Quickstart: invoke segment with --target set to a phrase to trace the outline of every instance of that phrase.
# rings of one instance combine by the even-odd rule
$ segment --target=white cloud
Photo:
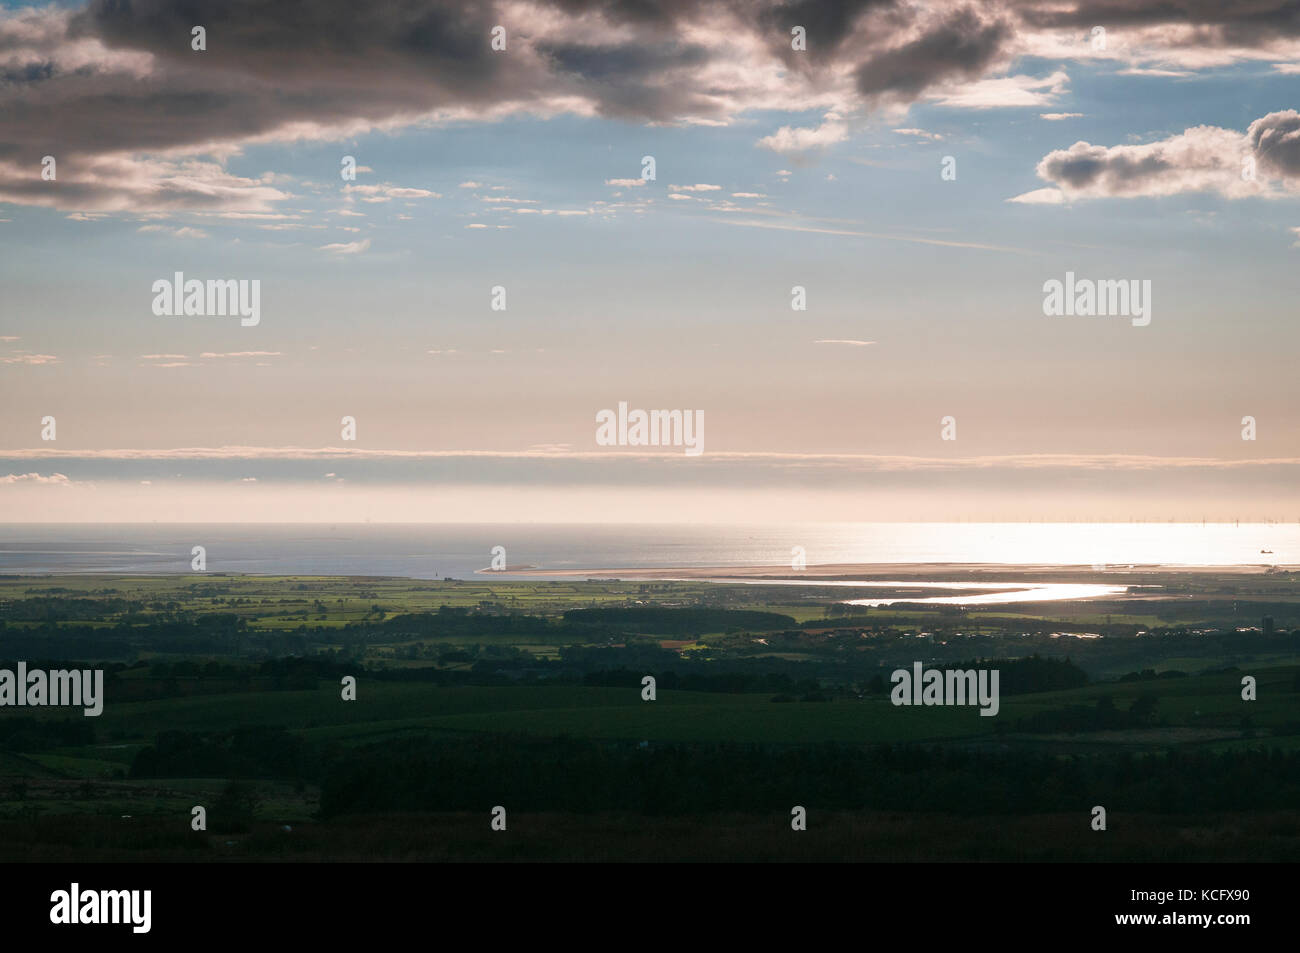
[[[20,483],[69,486],[74,484],[67,476],[61,473],[54,473],[49,476],[44,476],[35,472],[21,474],[10,474],[0,477],[0,485],[11,485]]]
[[[260,351],[242,351],[240,352],[204,352],[200,354],[200,358],[205,359],[239,358],[250,357],[258,357],[281,356],[282,352]]]
[[[1289,110],[1269,114],[1252,122],[1245,134],[1214,126],[1196,126],[1162,140],[1138,145],[1101,146],[1082,141],[1048,154],[1037,164],[1037,175],[1063,193],[1063,199],[1114,197],[1154,197],[1196,192],[1213,192],[1231,198],[1294,193],[1300,186],[1300,112]],[[1041,189],[1011,200],[1031,203],[1058,202]]]
[[[891,131],[898,134],[935,141],[942,140],[943,136],[937,133],[932,133],[919,128],[896,128]]]
[[[371,245],[371,240],[367,238],[360,241],[345,243],[331,243],[326,245],[320,246],[319,250],[337,254],[358,254],[367,251]]]
[[[1068,74],[1059,70],[1046,77],[1039,78],[1023,75],[987,79],[948,87],[935,91],[931,96],[939,105],[957,108],[981,109],[1007,107],[1039,107],[1053,105],[1058,97],[1065,92],[1069,81]]]
[[[173,237],[184,239],[190,238],[195,239],[208,238],[209,234],[201,229],[188,226],[173,227],[155,224],[141,226],[137,231],[144,232],[157,232],[167,234]]]
[[[779,128],[777,132],[758,140],[757,145],[783,155],[797,156],[812,151],[823,149],[846,139],[848,135],[847,126],[835,112],[826,113],[825,120],[821,125],[812,128],[784,126]]]
[[[441,198],[442,194],[425,189],[401,187],[386,183],[379,185],[352,185],[344,186],[343,192],[350,195],[355,194],[362,197],[362,201],[372,203],[382,203],[397,199],[428,198]]]
[[[1028,204],[1062,204],[1065,200],[1064,193],[1055,188],[1042,188],[1021,194],[1004,200],[1011,203]]]

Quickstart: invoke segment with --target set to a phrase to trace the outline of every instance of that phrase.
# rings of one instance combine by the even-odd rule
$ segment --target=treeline
[[[590,672],[582,677],[581,682],[584,686],[640,689],[645,674],[654,674],[657,689],[730,693],[815,693],[822,687],[816,679],[796,679],[789,674],[773,672],[714,671],[706,667],[701,670],[679,673],[673,670],[651,673],[640,670],[619,669]]]
[[[939,666],[943,670],[996,669],[999,673],[999,690],[1001,694],[1011,695],[1071,689],[1085,686],[1089,680],[1087,674],[1069,658],[1047,658],[1034,655],[1028,657],[1008,660],[986,659],[953,663],[949,662]]]
[[[175,730],[159,732],[154,744],[138,752],[131,766],[130,778],[158,778],[201,777],[307,779],[316,777],[319,770],[318,753],[298,736],[279,726],[255,725],[224,731],[200,732]]]
[[[18,752],[29,752],[40,751],[55,747],[89,745],[95,742],[95,733],[92,719],[81,717],[57,720],[24,715],[6,714],[0,721],[0,749]]]
[[[601,625],[627,632],[687,637],[712,632],[724,632],[736,630],[759,631],[772,631],[797,627],[796,620],[789,616],[772,612],[756,610],[734,610],[690,607],[676,608],[654,607],[601,607],[572,609],[563,612],[563,621],[579,625]]]
[[[545,617],[521,613],[482,613],[464,608],[443,606],[436,612],[400,614],[379,623],[350,623],[340,629],[327,630],[333,634],[343,633],[348,635],[381,633],[388,638],[423,637],[438,637],[471,639],[489,636],[508,636],[535,637],[546,636],[553,631],[553,623]]]
[[[213,613],[190,620],[158,621],[138,625],[120,621],[107,626],[71,625],[48,622],[35,626],[8,625],[0,619],[0,652],[19,658],[33,655],[106,659],[127,659],[143,649],[166,653],[239,655],[252,646],[290,646],[281,651],[293,651],[295,646],[307,647],[306,640],[299,636],[290,639],[280,633],[257,635],[248,632],[245,620],[233,613]]]
[[[30,622],[97,621],[131,611],[139,607],[139,603],[120,598],[95,599],[91,598],[74,598],[57,596],[37,596],[0,602],[0,619]]]
[[[815,809],[864,809],[998,815],[1076,811],[1084,817],[1094,804],[1106,804],[1112,815],[1127,811],[1165,813],[1291,809],[1300,799],[1300,751],[1184,751],[1136,756],[1126,754],[1065,758],[1025,752],[987,753],[957,748],[881,746],[866,748],[833,745],[787,748],[739,745],[675,745],[644,747],[572,740],[542,741],[513,737],[478,737],[462,740],[403,739],[352,751],[326,764],[321,796],[322,817],[383,812],[482,810],[484,805],[503,804],[512,810],[577,812],[622,811],[645,814],[697,815],[711,812],[788,811],[795,804]]]
[[[1037,712],[1030,716],[1017,718],[1014,722],[1014,731],[1031,733],[1064,732],[1071,733],[1123,729],[1149,726],[1155,723],[1158,705],[1158,697],[1149,693],[1144,693],[1133,700],[1127,710],[1118,709],[1110,696],[1102,696],[1094,706],[1080,705],[1069,705],[1062,709]]]

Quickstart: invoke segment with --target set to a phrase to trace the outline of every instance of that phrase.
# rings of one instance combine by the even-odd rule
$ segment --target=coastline
[[[974,563],[867,563],[863,564],[823,564],[797,570],[782,566],[728,566],[718,567],[557,569],[531,568],[526,573],[531,577],[602,579],[638,579],[668,581],[706,581],[712,579],[758,580],[762,579],[839,582],[861,580],[873,582],[929,580],[947,582],[995,581],[994,576],[1009,577],[1026,582],[1049,580],[1033,577],[1071,577],[1077,580],[1096,578],[1117,582],[1126,577],[1201,575],[1240,576],[1271,575],[1300,571],[1300,566],[1263,564],[1219,566],[1207,565],[1109,565],[1102,567],[1079,565]],[[510,577],[510,571],[477,570],[476,575]]]

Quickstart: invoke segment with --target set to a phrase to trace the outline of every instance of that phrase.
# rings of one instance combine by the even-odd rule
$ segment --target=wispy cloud
[[[359,254],[368,251],[371,246],[371,239],[367,238],[359,241],[344,243],[332,243],[321,246],[319,250],[334,254],[348,255],[353,254]]]
[[[726,224],[746,227],[774,229],[798,232],[878,239],[947,247],[979,249],[979,250],[1009,252],[1020,254],[1040,254],[1029,249],[983,243],[936,239],[896,234],[881,233],[798,224],[774,221],[762,221],[728,218],[720,219]]]
[[[53,473],[47,477],[35,472],[22,474],[8,474],[0,477],[0,485],[31,484],[66,486],[72,485],[72,481],[63,473]]]
[[[208,238],[209,234],[201,229],[188,226],[175,227],[157,224],[143,225],[137,231],[163,233],[175,238],[188,239],[197,239]]]
[[[694,459],[696,464],[711,460],[782,464],[803,462],[875,470],[947,470],[1005,468],[1023,469],[1156,470],[1168,468],[1221,470],[1300,465],[1300,457],[1221,458],[1217,457],[1111,453],[1051,453],[984,455],[952,457],[842,453],[710,450],[706,455]],[[0,460],[108,460],[141,461],[198,460],[359,460],[464,458],[614,460],[681,458],[680,452],[627,451],[612,454],[609,450],[578,451],[547,445],[521,450],[474,449],[418,450],[328,447],[315,448],[232,446],[202,448],[69,450],[41,448],[0,451]]]
[[[442,198],[441,194],[433,191],[419,188],[400,187],[387,183],[375,185],[348,185],[343,187],[343,193],[360,196],[363,202],[376,203],[385,203],[397,199],[436,198]]]
[[[1066,91],[1070,77],[1063,71],[1057,71],[1046,77],[1015,76],[985,79],[935,92],[933,97],[939,105],[956,108],[979,109],[1014,107],[1040,107],[1054,104]]]
[[[239,352],[204,352],[199,356],[203,359],[214,359],[237,358],[280,356],[282,352],[276,351],[241,351]]]

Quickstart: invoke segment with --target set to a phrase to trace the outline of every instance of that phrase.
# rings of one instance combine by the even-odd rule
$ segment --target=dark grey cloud
[[[1239,198],[1268,194],[1281,194],[1300,189],[1300,112],[1288,110],[1268,114],[1253,121],[1244,133],[1213,126],[1196,126],[1162,140],[1139,145],[1103,146],[1081,141],[1046,155],[1038,165],[1036,174],[1072,198],[1159,196],[1193,192],[1217,192],[1228,197]],[[1036,200],[1021,196],[1018,201]]]
[[[1250,45],[1270,35],[1300,36],[1300,4],[1293,0],[1078,0],[1072,3],[1047,3],[1040,0],[1018,0],[1014,6],[1021,20],[1028,26],[1038,28],[1055,28],[1068,27],[1087,29],[1097,24],[1107,28],[1146,27],[1168,25],[1210,28],[1199,33],[1203,40]]]
[[[1117,153],[1105,147],[1078,142],[1069,149],[1055,152],[1046,157],[1041,168],[1042,177],[1073,190],[1082,190],[1103,187],[1115,192],[1173,172],[1177,167],[1169,158],[1155,151]]]
[[[1259,166],[1266,172],[1271,172],[1300,184],[1300,113],[1293,109],[1271,113],[1252,122],[1247,131],[1247,139]]]
[[[92,209],[263,208],[277,200],[271,189],[222,179],[219,168],[200,168],[197,179],[174,165],[190,157],[222,157],[258,140],[341,139],[375,127],[396,127],[433,116],[473,121],[520,110],[544,116],[567,110],[634,121],[727,120],[750,109],[833,109],[840,115],[884,101],[909,102],[941,86],[995,75],[1024,50],[1025,30],[1092,25],[1203,25],[1217,38],[1297,34],[1300,0],[1216,3],[1085,0],[1069,6],[1047,0],[991,4],[857,0],[540,0],[531,5],[495,0],[393,0],[365,6],[341,0],[92,0],[80,9],[40,8],[0,12],[0,200]],[[1296,147],[1280,130],[1259,130],[1270,142],[1266,161],[1291,169]],[[58,188],[37,177],[44,154],[59,159]],[[498,24],[507,28],[508,52],[491,50],[491,29]],[[808,51],[790,50],[790,27],[808,30]],[[198,24],[207,30],[207,51],[191,50],[191,29]],[[141,160],[135,171],[112,164],[123,155]],[[1088,175],[1086,156],[1062,174]]]
[[[931,86],[941,81],[977,78],[1004,54],[1007,43],[1015,33],[1011,24],[1000,19],[985,19],[971,7],[955,12],[916,39],[871,58],[858,67],[855,73],[857,88],[865,96],[894,93],[913,99]]]

